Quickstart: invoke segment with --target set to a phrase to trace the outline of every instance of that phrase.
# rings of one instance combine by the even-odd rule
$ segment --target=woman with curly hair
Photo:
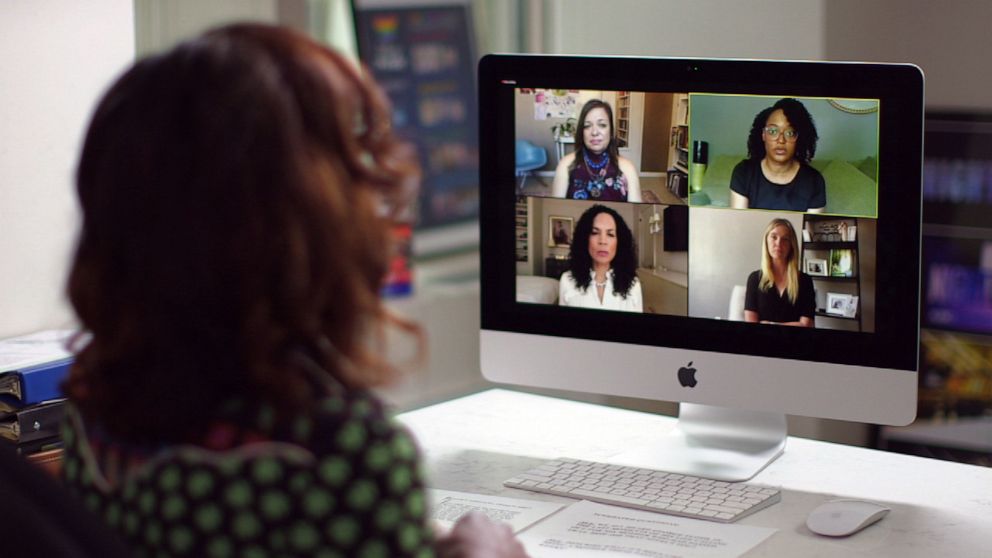
[[[643,305],[641,287],[636,274],[636,247],[632,232],[623,219],[616,211],[605,206],[596,204],[586,210],[579,219],[576,225],[570,250],[570,270],[562,274],[559,284],[559,305],[635,312],[643,312]]]
[[[394,251],[390,230],[414,193],[419,173],[411,150],[392,133],[385,93],[350,61],[303,35],[277,27],[244,24],[220,28],[135,64],[111,87],[97,107],[86,136],[77,175],[82,227],[68,283],[68,295],[86,334],[77,337],[75,363],[65,387],[70,402],[65,428],[64,482],[140,556],[523,556],[523,549],[507,528],[473,516],[457,524],[450,535],[438,538],[429,524],[418,451],[410,434],[394,422],[370,388],[391,378],[395,367],[381,358],[386,327],[398,327],[421,338],[419,327],[391,315],[378,297]]]
[[[821,213],[826,205],[826,187],[823,175],[809,164],[815,153],[818,136],[812,117],[803,104],[796,99],[784,98],[760,112],[753,121],[747,144],[749,158],[737,164],[733,171],[730,184],[731,207],[739,209],[753,208],[758,209],[800,211],[814,213]]]

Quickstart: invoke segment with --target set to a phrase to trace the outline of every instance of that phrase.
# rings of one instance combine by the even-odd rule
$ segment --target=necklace
[[[583,155],[585,163],[591,170],[598,171],[604,168],[608,164],[609,160],[609,156],[604,152],[601,157],[599,161],[594,163],[590,157],[588,151],[583,151]]]
[[[597,288],[605,288],[607,282],[606,278],[601,282],[595,280],[595,277],[593,280]]]

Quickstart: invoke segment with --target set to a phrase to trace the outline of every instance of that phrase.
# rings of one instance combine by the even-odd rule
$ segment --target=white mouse
[[[851,535],[878,521],[888,514],[891,508],[871,502],[847,499],[837,499],[822,504],[811,511],[806,522],[808,528],[815,533],[828,536],[839,537]]]

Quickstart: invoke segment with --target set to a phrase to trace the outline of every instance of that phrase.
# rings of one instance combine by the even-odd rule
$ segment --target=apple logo
[[[684,367],[680,367],[677,374],[679,382],[682,386],[692,388],[697,385],[697,381],[695,377],[696,369],[692,367],[692,360]]]

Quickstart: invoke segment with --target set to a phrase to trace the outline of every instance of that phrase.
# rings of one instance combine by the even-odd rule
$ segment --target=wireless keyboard
[[[613,505],[692,518],[730,523],[780,501],[780,490],[751,484],[726,482],[648,469],[565,458],[558,458],[544,463],[504,482],[504,486],[532,491],[588,500]]]

